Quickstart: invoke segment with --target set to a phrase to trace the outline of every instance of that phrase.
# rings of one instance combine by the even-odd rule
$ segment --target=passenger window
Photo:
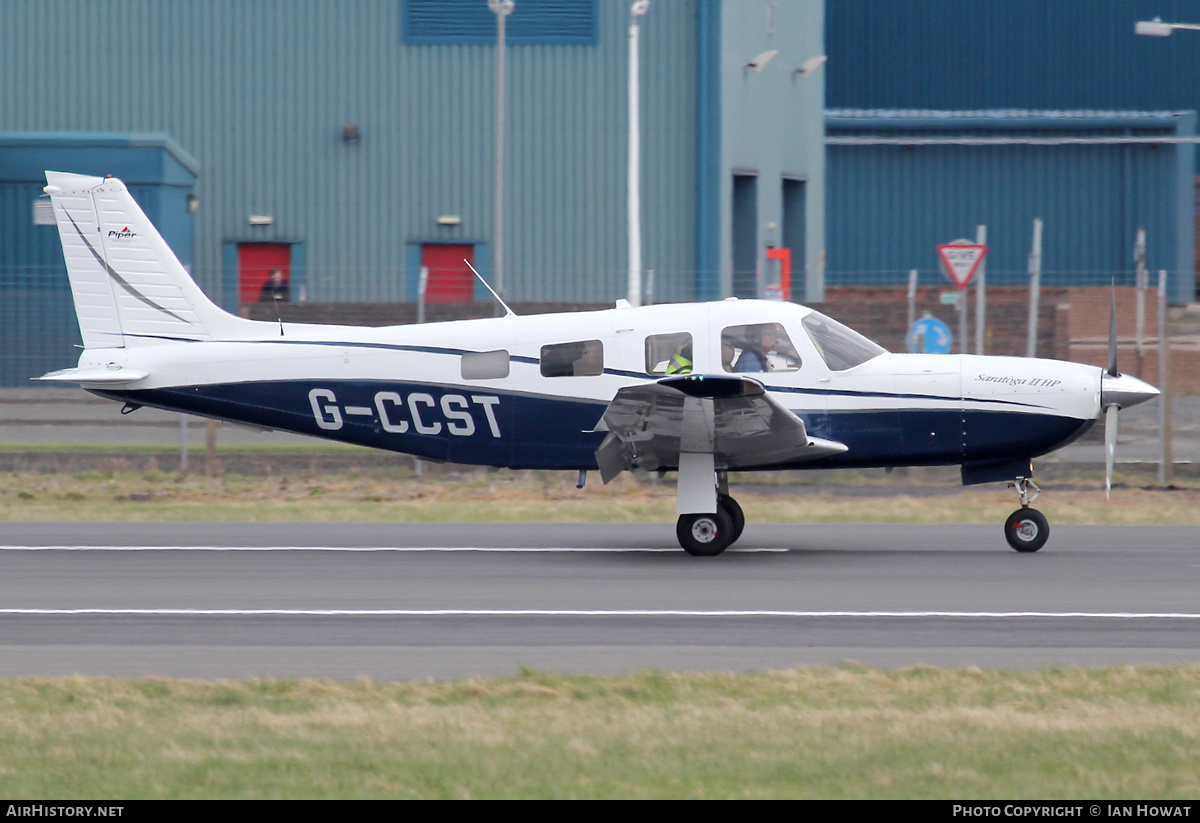
[[[599,339],[542,346],[540,357],[540,370],[543,377],[575,376],[591,376],[603,374],[603,346]]]
[[[648,336],[645,341],[646,363],[646,373],[660,375],[689,374],[693,369],[693,353],[692,336],[688,333],[674,333]]]
[[[781,325],[776,323],[763,323],[729,327],[723,331],[721,343],[723,367],[728,372],[741,373],[791,371],[799,369],[801,365],[801,358]]]
[[[510,355],[505,349],[492,351],[465,353],[461,359],[461,378],[470,380],[504,378],[508,377],[510,372]]]

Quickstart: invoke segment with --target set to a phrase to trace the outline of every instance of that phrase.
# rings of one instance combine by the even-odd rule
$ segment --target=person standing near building
[[[281,301],[286,302],[290,300],[290,286],[281,269],[277,268],[271,270],[270,275],[260,291],[259,302]]]

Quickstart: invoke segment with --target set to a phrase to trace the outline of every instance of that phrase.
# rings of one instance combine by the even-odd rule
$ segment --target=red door
[[[263,288],[269,277],[272,270],[277,268],[282,270],[285,283],[290,283],[290,245],[270,243],[241,243],[238,247],[238,268],[239,298],[240,302],[258,302]]]
[[[472,302],[474,294],[474,276],[464,260],[473,262],[473,245],[438,244],[425,244],[422,248],[422,265],[428,269],[428,277],[426,293],[426,303],[453,303]]]

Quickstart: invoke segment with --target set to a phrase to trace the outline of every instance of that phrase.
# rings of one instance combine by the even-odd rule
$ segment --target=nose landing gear
[[[1049,536],[1050,529],[1046,517],[1039,511],[1030,507],[1030,502],[1040,495],[1040,490],[1030,478],[1018,477],[1012,484],[1020,496],[1021,508],[1012,513],[1006,520],[1004,526],[1006,540],[1014,550],[1024,553],[1036,552],[1044,546]],[[1028,493],[1030,489],[1034,490],[1032,496]]]

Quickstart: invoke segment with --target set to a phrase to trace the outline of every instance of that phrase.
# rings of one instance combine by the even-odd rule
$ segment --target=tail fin
[[[46,193],[51,196],[85,349],[124,347],[133,338],[166,340],[209,340],[224,337],[243,321],[214,305],[197,286],[123,184],[117,179],[47,171]]]

